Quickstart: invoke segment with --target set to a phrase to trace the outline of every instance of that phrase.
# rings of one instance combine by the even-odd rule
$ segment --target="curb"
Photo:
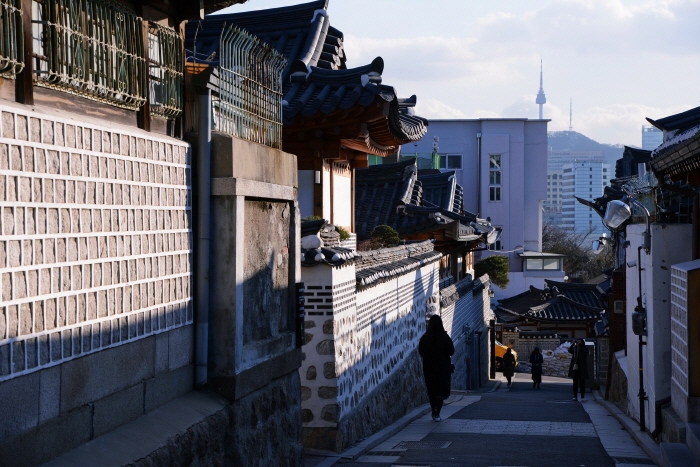
[[[415,409],[395,422],[374,434],[345,451],[335,460],[346,459],[355,460],[370,450],[398,433],[412,422],[426,414],[430,411],[430,404],[424,404]]]
[[[662,465],[661,460],[661,451],[659,445],[649,436],[647,432],[641,432],[639,429],[639,424],[626,415],[614,404],[604,400],[600,391],[594,391],[593,395],[596,402],[606,408],[610,414],[618,420],[635,441],[657,465]]]

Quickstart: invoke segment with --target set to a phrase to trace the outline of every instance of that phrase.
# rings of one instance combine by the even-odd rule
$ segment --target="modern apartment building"
[[[649,125],[642,125],[642,149],[647,150],[653,150],[663,143],[663,131],[653,126]]]
[[[602,196],[605,185],[609,187],[611,173],[609,164],[598,161],[576,162],[562,165],[561,188],[561,227],[579,233],[602,233],[608,231],[602,223],[599,215],[590,208],[576,201],[576,197],[590,200]]]

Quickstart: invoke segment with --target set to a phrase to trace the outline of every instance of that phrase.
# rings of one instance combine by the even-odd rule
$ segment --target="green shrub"
[[[380,245],[380,248],[385,248],[397,246],[402,242],[397,231],[387,225],[379,225],[373,229],[371,235],[372,239]]]
[[[491,282],[495,284],[502,289],[506,288],[509,282],[508,274],[509,270],[509,260],[508,256],[493,255],[480,260],[475,265],[475,276],[478,277],[488,273]]]

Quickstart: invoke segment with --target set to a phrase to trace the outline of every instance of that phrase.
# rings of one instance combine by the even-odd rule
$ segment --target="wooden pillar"
[[[700,259],[700,197],[696,196],[693,200],[692,215],[692,260]]]
[[[32,54],[33,56],[32,23],[32,4],[33,0],[21,0],[22,20],[22,29],[17,32],[17,43],[23,43],[23,55],[24,69],[18,74],[15,84],[15,100],[19,103],[27,105],[34,105],[33,90],[33,78],[34,72]]]

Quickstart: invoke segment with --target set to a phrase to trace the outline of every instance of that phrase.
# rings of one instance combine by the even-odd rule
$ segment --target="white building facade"
[[[433,149],[434,137],[438,138],[441,169],[455,170],[460,184],[464,190],[464,209],[481,217],[489,218],[493,226],[503,228],[502,237],[492,248],[510,256],[510,284],[506,293],[493,284],[496,299],[525,291],[531,285],[542,286],[543,277],[524,276],[524,260],[517,255],[523,251],[542,252],[542,218],[543,204],[547,198],[547,159],[548,151],[547,120],[534,120],[523,118],[505,118],[500,119],[479,119],[429,120],[428,134],[420,142],[402,146],[401,157],[412,157],[427,158]],[[562,280],[565,274],[562,270],[548,272],[547,279]],[[482,252],[482,257],[494,253]]]
[[[562,165],[561,188],[561,198],[562,228],[578,233],[591,233],[595,234],[609,232],[601,221],[600,216],[587,206],[577,202],[576,197],[589,200],[597,198],[603,195],[604,187],[610,185],[610,165],[602,162],[581,162],[577,161],[574,163]]]

